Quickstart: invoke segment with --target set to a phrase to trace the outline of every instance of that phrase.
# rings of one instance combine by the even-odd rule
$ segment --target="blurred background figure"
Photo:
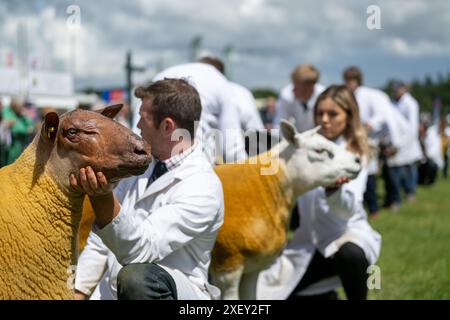
[[[440,139],[438,124],[433,124],[425,120],[420,122],[419,131],[419,139],[424,157],[419,166],[419,170],[418,183],[422,185],[432,185],[436,180],[439,169],[443,169],[444,165],[442,150],[441,137]]]
[[[399,191],[396,184],[392,182],[392,177],[396,177],[399,175],[396,163],[387,163],[389,158],[405,145],[408,140],[409,135],[407,122],[400,113],[392,104],[388,95],[380,90],[363,86],[363,75],[360,69],[355,66],[350,66],[343,71],[343,79],[346,85],[354,94],[359,107],[361,122],[366,129],[370,145],[372,145],[372,151],[371,158],[368,169],[368,177],[364,199],[370,215],[374,218],[378,217],[379,207],[377,201],[377,187],[376,178],[379,171],[378,155],[384,157],[385,173],[386,201],[393,211],[398,210],[400,203]]]
[[[416,162],[422,159],[423,156],[419,141],[419,105],[416,99],[409,93],[406,84],[397,80],[392,82],[391,89],[394,105],[407,121],[411,133],[406,144],[394,155],[392,157],[391,162],[396,161],[398,165],[398,175],[394,175],[395,183],[396,185],[395,190],[399,190],[400,186],[404,189],[408,200],[411,202],[415,200],[415,196],[418,177],[417,167]]]
[[[12,97],[9,107],[4,107],[2,111],[2,119],[8,124],[5,126],[9,127],[11,138],[10,144],[6,146],[5,150],[6,154],[6,165],[14,162],[19,156],[29,143],[35,131],[35,127],[33,121],[26,113],[24,107],[24,101],[18,97]]]
[[[325,88],[322,84],[318,83],[320,74],[317,68],[310,64],[303,64],[296,67],[291,74],[291,83],[283,88],[280,92],[278,102],[276,108],[276,115],[273,124],[273,128],[278,129],[282,118],[288,120],[292,119],[296,122],[294,124],[299,132],[304,132],[314,127],[313,110],[316,100],[319,95]]]
[[[233,101],[233,95],[227,80],[220,71],[211,65],[206,63],[195,62],[176,65],[168,68],[162,71],[153,77],[153,81],[157,81],[166,78],[185,79],[196,88],[200,96],[202,107],[201,117],[196,134],[198,140],[202,141],[203,151],[212,164],[234,162],[246,159],[245,142],[241,132],[241,120],[239,113],[238,105]]]
[[[263,123],[265,129],[270,130],[273,128],[273,124],[276,113],[276,110],[277,100],[275,96],[268,96],[265,101],[265,105],[261,110],[260,112]]]
[[[11,126],[13,122],[11,120],[9,121],[3,119],[3,106],[1,98],[0,101],[0,168],[6,165],[7,158],[7,154],[6,149],[10,146],[11,142],[11,138],[10,127]]]
[[[448,178],[448,165],[450,149],[450,127],[448,126],[448,122],[446,117],[442,117],[440,121],[439,130],[440,135],[441,139],[442,150],[443,160],[444,160],[442,172],[443,177],[446,179]]]
[[[233,101],[237,106],[239,111],[240,123],[241,127],[244,132],[251,131],[258,131],[264,129],[262,121],[258,111],[254,97],[251,91],[245,87],[239,84],[228,79],[232,96]],[[213,66],[225,76],[226,75],[225,66],[223,62],[219,58],[210,56],[207,56],[200,59],[199,62],[205,63],[209,64]]]
[[[264,127],[261,117],[258,111],[254,97],[251,91],[245,87],[228,79],[229,89],[231,96],[231,102],[237,106],[239,118],[240,126],[244,134],[245,144],[245,150],[248,155],[253,155],[259,152],[259,143],[261,131]],[[226,77],[225,64],[219,58],[211,56],[205,56],[200,59],[199,62],[209,64],[213,66]]]

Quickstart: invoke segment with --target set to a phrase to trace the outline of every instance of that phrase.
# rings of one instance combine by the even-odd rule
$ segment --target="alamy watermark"
[[[278,129],[266,130],[261,130],[257,132],[250,130],[245,132],[240,129],[226,129],[226,130],[197,128],[200,122],[196,122],[194,127],[197,132],[195,139],[200,140],[204,152],[210,162],[215,164],[224,163],[234,163],[257,164],[261,166],[260,171],[260,175],[273,175],[277,173],[279,168],[279,156],[276,152],[268,154],[263,153],[280,142],[280,135]],[[172,133],[171,140],[179,142],[184,141],[192,141],[192,138],[188,130],[178,128]],[[182,145],[179,144],[172,149],[171,156],[175,156],[181,152]],[[247,141],[249,158],[242,162],[245,149],[245,141]]]
[[[370,290],[380,290],[381,288],[381,270],[379,266],[375,265],[370,265],[367,269],[367,274],[369,275],[367,281],[367,288]]]
[[[79,6],[77,5],[71,5],[66,8],[66,14],[70,15],[68,16],[66,21],[66,25],[69,30],[77,30],[80,28],[81,24],[81,10]]]
[[[68,274],[68,278],[66,282],[67,286],[68,289],[73,290],[75,287],[75,281],[77,265],[71,265],[67,268],[66,273]]]
[[[368,5],[366,12],[368,15],[366,22],[366,25],[369,30],[377,30],[382,29],[381,24],[381,10],[379,6],[375,5],[370,5],[369,7]]]

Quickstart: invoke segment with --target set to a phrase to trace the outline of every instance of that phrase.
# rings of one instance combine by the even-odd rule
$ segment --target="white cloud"
[[[397,37],[386,39],[383,43],[384,47],[389,51],[395,54],[406,57],[437,56],[445,56],[450,55],[450,44],[446,43],[437,43],[432,41],[422,40],[417,41],[409,42],[404,39]]]
[[[337,1],[241,0],[215,1],[199,0],[185,1],[181,0],[97,1],[66,1],[47,0],[38,7],[27,2],[0,2],[0,52],[12,47],[17,52],[17,36],[19,22],[27,25],[29,51],[47,59],[47,64],[70,70],[72,38],[65,25],[67,17],[66,7],[74,3],[81,8],[81,27],[76,36],[76,61],[77,79],[83,83],[98,86],[108,83],[124,84],[124,70],[125,54],[127,50],[133,50],[135,63],[149,67],[148,75],[162,66],[185,62],[189,56],[189,44],[195,35],[203,35],[203,49],[219,54],[226,45],[232,44],[237,52],[233,67],[236,80],[248,85],[282,86],[291,69],[298,63],[308,62],[326,66],[354,59],[359,61],[369,55],[384,56],[386,61],[396,58],[413,59],[429,59],[446,57],[450,52],[450,33],[444,31],[450,27],[450,3],[443,1],[385,1],[381,0],[365,1]],[[366,26],[367,15],[366,10],[373,3],[381,8],[381,20],[382,30],[368,30]],[[323,70],[324,78],[332,78],[327,70]]]

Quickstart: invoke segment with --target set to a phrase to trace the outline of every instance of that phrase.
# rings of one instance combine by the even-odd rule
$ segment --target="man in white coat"
[[[378,215],[379,207],[378,209],[376,190],[376,177],[378,173],[379,166],[378,159],[378,148],[384,132],[386,133],[385,137],[387,137],[392,148],[391,150],[399,150],[405,145],[409,138],[409,130],[407,121],[403,118],[398,110],[393,106],[388,95],[380,90],[368,87],[363,85],[363,75],[361,71],[358,67],[352,66],[345,69],[343,73],[343,78],[347,87],[353,92],[357,101],[360,112],[361,123],[365,126],[373,152],[368,168],[368,176],[366,190],[364,194],[364,200],[368,207],[369,214],[374,217]]]
[[[407,142],[395,155],[388,159],[388,163],[390,167],[399,166],[399,175],[395,176],[393,182],[398,185],[395,189],[399,191],[401,185],[404,189],[409,201],[415,200],[415,193],[418,180],[418,175],[416,162],[423,158],[423,156],[419,140],[419,105],[417,101],[408,91],[405,83],[398,81],[394,81],[391,85],[392,95],[397,109],[407,121],[412,135],[408,138]],[[395,198],[401,198],[398,193]]]
[[[296,128],[299,132],[303,132],[313,128],[314,126],[313,113],[313,109],[317,98],[325,88],[322,84],[318,83],[320,75],[319,71],[312,65],[308,64],[304,64],[296,67],[291,74],[291,83],[282,89],[280,93],[276,108],[276,113],[273,124],[273,129],[278,129],[280,124],[281,119],[294,119]]]
[[[142,136],[152,147],[153,162],[143,175],[122,180],[114,191],[102,173],[94,173],[90,167],[81,169],[78,181],[72,174],[70,178],[72,187],[83,189],[89,196],[96,218],[95,223],[78,263],[75,284],[76,298],[108,299],[214,299],[220,296],[219,290],[208,283],[208,271],[212,249],[219,229],[223,222],[224,205],[221,183],[202,151],[201,146],[194,138],[194,122],[200,118],[201,108],[200,99],[196,90],[183,79],[166,79],[137,89],[135,93],[142,101],[138,126],[141,130]],[[172,139],[178,129],[184,130],[183,139]]]
[[[256,132],[260,135],[260,131],[264,130],[264,126],[253,95],[249,89],[235,82],[228,80],[230,94],[232,103],[237,106],[239,113],[239,120],[240,126],[245,136],[251,137]],[[212,65],[225,76],[225,65],[219,58],[211,56],[205,56],[198,61],[200,62]],[[251,142],[254,140],[248,140]]]
[[[178,65],[169,68],[156,75],[153,80],[156,81],[166,78],[183,78],[196,88],[200,96],[202,107],[201,117],[197,134],[197,139],[203,141],[203,146],[205,153],[212,163],[231,162],[246,159],[245,144],[240,125],[240,119],[238,107],[233,101],[227,79],[212,65],[197,62]]]

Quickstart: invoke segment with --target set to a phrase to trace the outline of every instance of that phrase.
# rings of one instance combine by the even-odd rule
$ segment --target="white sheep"
[[[250,159],[244,164],[228,164],[216,167],[216,171],[223,185],[225,204],[224,223],[220,230],[213,250],[210,271],[213,283],[221,289],[223,299],[256,299],[256,286],[259,273],[272,263],[286,244],[291,212],[298,196],[320,185],[331,185],[340,177],[345,176],[352,179],[357,176],[361,168],[359,160],[354,154],[335,144],[317,133],[317,128],[301,134],[287,121],[282,121],[281,130],[285,139],[266,153]],[[278,169],[276,174],[262,175],[269,167]]]
[[[121,105],[104,108],[102,114],[89,111],[75,110],[58,117],[57,113],[50,113],[46,115],[41,131],[18,159],[12,164],[0,170],[0,299],[73,299],[73,292],[70,280],[73,276],[72,268],[77,262],[77,235],[82,209],[84,195],[71,189],[69,183],[69,173],[78,175],[79,169],[89,165],[98,171],[102,171],[113,182],[130,175],[143,173],[151,160],[149,145],[126,128],[111,119],[120,111]]]

